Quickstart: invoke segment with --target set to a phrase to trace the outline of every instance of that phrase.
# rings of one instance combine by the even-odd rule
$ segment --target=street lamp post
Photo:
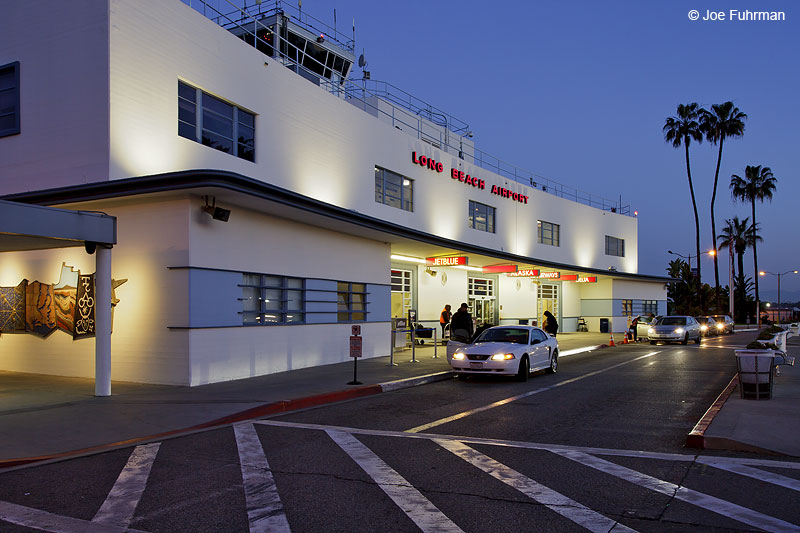
[[[798,270],[790,270],[780,273],[776,273],[768,271],[760,271],[759,275],[763,277],[767,274],[773,275],[777,277],[777,302],[778,308],[780,308],[781,300],[780,294],[781,280],[781,276],[791,273],[798,274]]]

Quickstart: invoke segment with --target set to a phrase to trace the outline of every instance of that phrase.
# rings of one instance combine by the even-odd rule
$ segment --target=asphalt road
[[[557,375],[537,373],[526,384],[507,379],[477,378],[447,381],[121,450],[0,474],[0,531],[122,531],[128,528],[146,531],[584,531],[800,531],[800,463],[780,457],[691,451],[682,448],[685,436],[736,372],[730,349],[714,347],[731,341],[728,337],[699,345],[655,346],[644,344],[622,350],[609,349],[562,358]]]

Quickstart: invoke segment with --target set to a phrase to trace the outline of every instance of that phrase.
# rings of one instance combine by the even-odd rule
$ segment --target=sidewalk
[[[395,366],[389,366],[389,356],[358,361],[358,379],[364,385],[356,386],[347,384],[354,379],[352,361],[197,387],[169,386],[112,382],[112,397],[94,398],[94,381],[89,379],[0,372],[0,469],[30,462],[32,458],[44,460],[124,446],[150,439],[171,436],[246,419],[404,388],[438,380],[453,379],[443,346],[437,346],[438,358],[433,358],[434,346],[416,346],[414,364],[411,349],[394,353]],[[558,335],[562,354],[603,344],[609,340],[608,334],[590,333],[575,333]]]

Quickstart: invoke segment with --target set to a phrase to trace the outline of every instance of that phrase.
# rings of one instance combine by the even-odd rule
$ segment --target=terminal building
[[[32,0],[4,3],[0,33],[0,200],[114,217],[116,242],[97,245],[110,265],[110,280],[96,268],[95,245],[26,249],[0,245],[0,311],[0,370],[93,378],[97,358],[85,302],[111,288],[112,302],[95,307],[103,316],[114,303],[109,367],[112,380],[195,386],[348,360],[351,325],[361,325],[364,358],[389,355],[395,322],[415,311],[418,322],[436,328],[443,305],[467,302],[478,324],[541,323],[544,310],[554,312],[563,331],[625,331],[630,315],[666,312],[666,277],[638,273],[638,221],[629,207],[540,177],[480,151],[468,124],[388,83],[371,80],[355,53],[355,39],[283,4],[256,3],[233,11],[230,3],[196,0]],[[0,227],[0,244],[24,232]]]

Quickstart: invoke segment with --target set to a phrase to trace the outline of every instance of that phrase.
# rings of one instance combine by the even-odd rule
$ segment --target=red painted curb
[[[725,403],[738,383],[738,375],[735,375],[713,403],[688,435],[687,435],[684,447],[688,448],[705,449],[705,433],[708,428]]]
[[[259,406],[214,420],[182,429],[168,431],[141,437],[65,452],[34,457],[0,460],[0,469],[29,464],[37,462],[63,458],[107,450],[176,435],[247,420],[326,404],[373,395],[383,392],[381,385],[368,385],[355,388],[341,390],[290,400],[283,400]]]

